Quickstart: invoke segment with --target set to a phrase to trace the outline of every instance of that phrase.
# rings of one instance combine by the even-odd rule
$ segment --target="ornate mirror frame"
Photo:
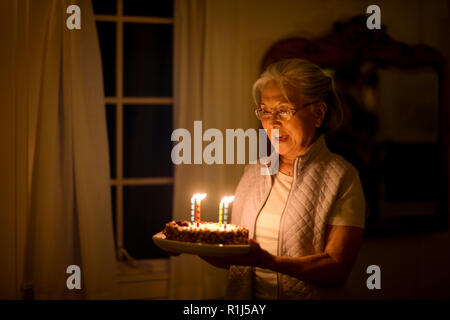
[[[431,112],[431,118],[437,120],[431,129],[435,131],[436,141],[427,143],[397,143],[390,141],[375,141],[374,136],[380,125],[380,118],[364,108],[353,109],[343,108],[353,120],[337,133],[327,136],[327,142],[331,151],[341,154],[359,170],[369,209],[366,224],[366,236],[379,236],[408,235],[448,229],[448,106],[443,104],[444,73],[444,59],[437,51],[426,45],[409,46],[404,43],[393,40],[387,33],[385,26],[377,30],[366,29],[366,16],[357,16],[344,23],[336,21],[330,33],[317,39],[291,38],[280,40],[270,47],[264,56],[261,67],[263,71],[270,63],[289,58],[304,58],[335,74],[336,88],[345,108],[349,89],[360,93],[361,102],[370,97],[380,86],[380,70],[398,70],[399,74],[413,70],[427,70],[436,76],[436,108]],[[395,107],[402,112],[412,112],[406,104]],[[423,206],[413,198],[428,198],[422,201]],[[414,101],[414,92],[410,92],[409,101]],[[417,168],[424,161],[427,165]],[[389,191],[393,196],[389,203]],[[395,88],[387,88],[391,91],[395,93]]]

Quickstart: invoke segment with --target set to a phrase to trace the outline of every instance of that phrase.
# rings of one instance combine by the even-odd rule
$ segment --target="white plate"
[[[208,244],[188,242],[171,240],[166,239],[165,235],[161,233],[157,233],[152,238],[155,244],[160,248],[168,252],[194,254],[202,256],[238,256],[248,254],[250,251],[250,245],[234,245],[212,244]]]

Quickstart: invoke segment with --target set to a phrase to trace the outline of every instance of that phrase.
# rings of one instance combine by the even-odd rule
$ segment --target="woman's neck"
[[[315,142],[316,142],[320,135],[317,133],[316,133],[311,140],[307,142],[305,146],[304,146],[294,154],[284,155],[285,156],[280,155],[280,160],[286,164],[291,164],[292,166],[294,162],[297,157],[300,156],[304,155]]]
[[[293,170],[294,159],[290,159],[283,156],[280,156],[280,162],[279,171],[282,173],[287,175],[292,176]]]
[[[308,146],[303,152],[300,152],[294,156],[290,155],[291,156],[284,156],[280,155],[280,171],[285,174],[292,175],[294,162],[297,157],[302,155],[306,153],[306,152],[317,139],[318,139],[319,135],[317,134],[316,134],[313,139]]]
[[[287,165],[292,166],[294,164],[295,158],[288,158],[284,156],[280,156],[280,159],[281,165]]]

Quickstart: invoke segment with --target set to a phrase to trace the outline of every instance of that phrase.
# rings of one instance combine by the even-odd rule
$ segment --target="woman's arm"
[[[303,281],[314,283],[321,285],[338,285],[344,282],[348,276],[354,263],[363,239],[363,231],[361,228],[345,226],[337,226],[329,225],[327,229],[326,238],[326,245],[323,253],[300,257],[295,257],[275,256],[270,254],[265,250],[261,249],[258,243],[254,241],[250,240],[251,250],[250,255],[239,257],[213,258],[209,258],[201,257],[206,261],[218,267],[227,268],[231,265],[247,265],[270,269],[274,271],[289,275]]]
[[[310,282],[322,285],[340,285],[345,281],[349,274],[355,261],[363,239],[363,230],[356,227],[329,225],[327,229],[325,251],[322,253],[295,258],[296,257],[274,256],[268,263],[267,267],[272,270],[292,276],[306,282]]]

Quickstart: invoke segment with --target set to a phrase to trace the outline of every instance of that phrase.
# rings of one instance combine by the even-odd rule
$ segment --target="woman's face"
[[[278,153],[287,159],[293,159],[306,152],[307,148],[314,142],[317,132],[316,128],[321,125],[326,111],[326,105],[323,103],[318,107],[311,105],[301,108],[307,102],[300,98],[296,101],[294,105],[288,102],[284,96],[275,81],[271,81],[266,84],[263,90],[260,107],[264,110],[270,112],[276,112],[282,110],[295,109],[300,108],[290,120],[282,120],[273,114],[270,118],[261,120],[263,128],[265,129],[270,140],[274,143],[278,142],[279,148]],[[272,133],[272,129],[279,129],[278,136]]]

